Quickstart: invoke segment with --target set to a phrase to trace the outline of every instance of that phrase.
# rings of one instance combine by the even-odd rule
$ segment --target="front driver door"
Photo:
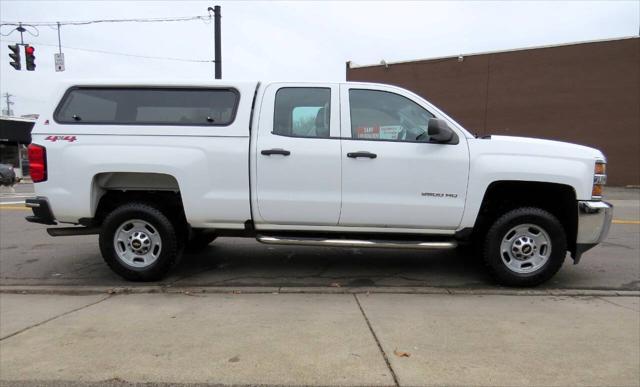
[[[428,119],[435,117],[424,102],[407,92],[392,87],[345,84],[341,87],[342,116],[342,209],[339,224],[345,226],[388,228],[454,230],[459,224],[464,210],[469,164],[469,158],[466,139],[462,133],[458,133],[458,144],[441,144],[425,142],[425,132]]]

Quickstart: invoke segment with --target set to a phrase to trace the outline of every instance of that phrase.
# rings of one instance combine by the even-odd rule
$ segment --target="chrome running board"
[[[457,245],[457,241],[434,241],[430,242],[420,241],[410,241],[368,240],[338,239],[305,237],[282,237],[259,235],[255,238],[260,242],[265,244],[284,245],[324,246],[341,247],[374,248],[388,248],[411,249],[454,249]]]

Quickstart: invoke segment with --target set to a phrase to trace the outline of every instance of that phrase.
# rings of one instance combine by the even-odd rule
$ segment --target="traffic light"
[[[20,45],[18,44],[14,44],[16,45],[7,45],[11,52],[10,51],[9,55],[12,61],[11,60],[10,64],[13,68],[17,70],[21,70]]]
[[[29,71],[34,71],[36,67],[35,60],[34,51],[35,53],[35,49],[34,47],[29,45],[25,45],[26,66],[26,70]]]

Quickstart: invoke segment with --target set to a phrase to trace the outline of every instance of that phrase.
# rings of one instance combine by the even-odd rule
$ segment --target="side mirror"
[[[431,142],[442,143],[456,143],[457,137],[452,129],[448,125],[445,120],[440,119],[432,118],[428,120],[427,133]]]

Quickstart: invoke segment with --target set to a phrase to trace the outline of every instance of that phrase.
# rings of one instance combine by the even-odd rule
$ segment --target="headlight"
[[[592,192],[592,199],[601,199],[603,195],[603,188],[606,183],[607,176],[606,175],[606,162],[601,160],[597,160],[595,164],[594,171],[593,185]]]

